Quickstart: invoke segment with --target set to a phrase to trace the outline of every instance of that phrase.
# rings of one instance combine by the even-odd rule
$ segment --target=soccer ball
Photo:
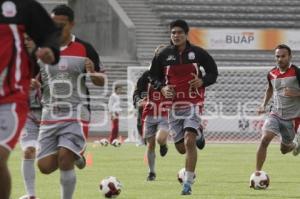
[[[109,142],[106,138],[104,138],[100,140],[100,145],[103,146],[108,146]]]
[[[265,171],[257,171],[253,173],[252,174],[250,177],[250,188],[257,189],[255,190],[260,189],[265,189],[269,186],[270,180],[269,176],[268,175]]]
[[[177,174],[177,178],[180,184],[182,184],[184,180],[185,172],[185,168],[183,168],[179,170]],[[194,181],[196,177],[196,176],[194,173],[193,182],[194,184]]]
[[[114,198],[118,196],[121,192],[121,190],[122,186],[120,182],[116,177],[111,176],[104,178],[100,183],[100,190],[105,197],[106,198]]]
[[[111,144],[116,147],[120,147],[121,146],[121,142],[117,139],[114,139]]]

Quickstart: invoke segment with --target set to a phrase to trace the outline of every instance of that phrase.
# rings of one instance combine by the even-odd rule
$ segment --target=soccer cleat
[[[200,133],[196,138],[196,145],[199,150],[202,150],[205,146],[205,139],[204,135],[202,131],[202,129],[200,129]]]
[[[74,164],[76,165],[78,169],[82,169],[86,167],[86,160],[84,156],[82,155],[81,157],[76,160],[75,160]]]
[[[300,153],[300,134],[296,134],[294,140],[294,142],[296,142],[298,146],[293,149],[293,155],[296,156]]]
[[[183,189],[181,193],[181,195],[191,195],[192,191],[191,188],[191,184],[187,183],[184,183],[183,185]]]
[[[160,154],[163,158],[167,153],[168,151],[168,147],[165,143],[164,145],[160,145]]]
[[[147,181],[154,181],[156,177],[156,174],[152,172],[150,172],[147,178]]]
[[[22,196],[18,199],[40,199],[34,196],[31,196],[26,195]]]

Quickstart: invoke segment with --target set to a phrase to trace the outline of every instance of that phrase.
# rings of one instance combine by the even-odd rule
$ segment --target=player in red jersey
[[[273,102],[271,111],[266,119],[262,128],[262,137],[256,155],[256,172],[261,170],[266,159],[268,146],[275,136],[281,136],[281,141],[280,150],[282,154],[286,154],[292,151],[294,155],[298,155],[300,151],[300,140],[299,135],[295,136],[299,125],[300,109],[300,72],[299,68],[291,63],[292,54],[291,49],[286,45],[282,44],[275,47],[275,57],[277,66],[270,70],[267,77],[268,79],[268,84],[263,101],[258,110],[258,114],[266,113],[266,107],[273,95]]]
[[[179,153],[186,154],[185,170],[186,169],[183,185],[182,195],[187,195],[191,194],[191,186],[193,182],[195,169],[197,160],[197,135],[202,135],[201,128],[201,120],[200,116],[204,101],[204,97],[205,87],[215,83],[218,75],[217,67],[212,57],[202,48],[190,44],[187,39],[189,28],[187,23],[183,20],[176,20],[170,23],[171,44],[163,49],[153,58],[150,70],[151,82],[155,89],[159,90],[167,100],[170,107],[169,114],[169,126],[173,135],[175,146]],[[201,65],[205,71],[204,77],[200,70]]]
[[[10,152],[15,146],[18,140],[21,130],[25,123],[28,110],[28,100],[29,85],[31,77],[31,67],[28,54],[27,54],[24,43],[24,33],[27,33],[35,42],[39,48],[35,50],[36,56],[45,63],[52,64],[57,63],[59,59],[59,38],[60,32],[53,22],[44,8],[40,4],[33,0],[1,0],[0,3],[0,125],[0,189],[0,199],[9,199],[11,188],[11,181],[9,171],[7,166],[7,162]]]

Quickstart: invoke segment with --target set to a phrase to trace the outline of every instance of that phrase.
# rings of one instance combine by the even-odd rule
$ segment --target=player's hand
[[[202,86],[203,84],[203,80],[199,78],[196,74],[192,73],[190,74],[195,77],[193,78],[195,79],[190,80],[189,82],[190,86],[190,90],[196,89]]]
[[[300,92],[290,88],[286,87],[286,89],[285,87],[283,91],[284,95],[284,96],[293,97],[299,96],[300,94]]]
[[[94,64],[92,60],[88,58],[86,58],[85,61],[85,68],[88,74],[89,73],[94,73],[95,71],[95,69]]]
[[[162,95],[166,98],[169,99],[171,99],[175,97],[176,93],[174,87],[176,86],[166,85],[168,86],[164,86],[161,90]]]
[[[146,98],[142,98],[144,99],[139,99],[141,100],[137,101],[136,105],[138,106],[136,107],[143,107],[146,101]]]
[[[30,88],[31,90],[40,89],[41,88],[41,84],[37,79],[33,78],[32,77],[30,84]]]
[[[50,48],[46,47],[42,47],[44,48],[38,48],[37,52],[36,50],[36,55],[37,59],[39,59],[45,63],[46,64],[50,64],[54,63],[55,59],[54,53],[53,52]]]
[[[260,115],[266,113],[266,107],[262,105],[258,107],[257,114]]]

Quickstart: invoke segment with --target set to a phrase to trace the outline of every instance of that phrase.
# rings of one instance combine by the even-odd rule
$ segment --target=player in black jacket
[[[180,154],[186,154],[185,170],[186,169],[183,185],[182,195],[187,195],[191,194],[191,186],[193,182],[195,169],[197,160],[196,139],[197,135],[200,135],[201,131],[199,128],[201,125],[201,120],[200,116],[204,101],[205,87],[215,83],[218,75],[218,72],[216,64],[212,57],[203,49],[188,42],[187,37],[189,29],[188,24],[183,20],[176,20],[170,23],[171,44],[163,49],[153,58],[150,70],[151,81],[154,87],[163,94],[170,107],[169,116],[169,125],[172,132],[176,148]],[[205,71],[205,75],[203,76],[200,70],[201,65]]]

